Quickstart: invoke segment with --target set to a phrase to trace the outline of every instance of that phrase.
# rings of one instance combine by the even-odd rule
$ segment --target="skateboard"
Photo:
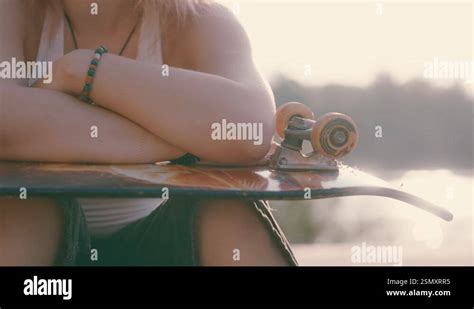
[[[301,103],[291,102],[281,106],[276,112],[276,131],[282,140],[278,143],[274,143],[272,149],[266,157],[258,163],[242,166],[220,165],[204,162],[188,165],[180,165],[167,162],[154,164],[118,165],[65,164],[53,163],[0,162],[0,196],[17,196],[22,192],[27,192],[27,196],[48,197],[123,197],[132,198],[145,197],[172,198],[178,196],[201,198],[285,200],[307,200],[360,195],[379,196],[398,200],[419,208],[447,221],[451,221],[453,216],[449,211],[412,194],[405,192],[374,176],[343,164],[340,159],[351,152],[357,145],[358,137],[357,127],[349,116],[338,113],[330,113],[316,119],[310,109]],[[302,153],[303,141],[310,141],[313,151],[307,154]]]

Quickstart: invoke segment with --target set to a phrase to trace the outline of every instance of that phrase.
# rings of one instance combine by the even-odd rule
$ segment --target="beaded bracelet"
[[[84,87],[82,92],[80,96],[80,100],[89,104],[93,104],[92,100],[90,98],[90,93],[94,79],[95,74],[99,63],[102,57],[102,55],[108,52],[108,49],[104,46],[103,45],[101,46],[95,50],[95,54],[92,60],[91,60],[89,68],[87,74]]]

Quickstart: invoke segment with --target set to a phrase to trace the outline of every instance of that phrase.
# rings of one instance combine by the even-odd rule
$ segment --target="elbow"
[[[8,87],[4,86],[5,85],[0,85],[0,157],[3,157],[4,152],[6,152],[7,146],[10,144],[9,139],[7,133],[7,129],[8,119],[6,110],[7,108],[7,93]]]
[[[270,136],[264,133],[264,137],[259,138],[252,141],[247,141],[238,145],[237,153],[238,161],[242,163],[254,163],[259,161],[265,157],[269,151],[271,146],[272,138],[273,135]]]
[[[273,109],[269,109],[260,113],[259,117],[252,116],[253,121],[244,123],[250,128],[245,135],[247,139],[242,140],[237,143],[232,143],[233,145],[230,150],[233,154],[231,157],[236,158],[237,163],[254,163],[259,161],[267,155],[270,149],[275,130],[275,113]]]
[[[272,96],[267,93],[258,92],[258,94],[247,92],[243,94],[241,92],[234,96],[235,100],[227,105],[228,107],[226,116],[218,116],[219,121],[212,122],[210,128],[211,139],[203,142],[204,147],[200,147],[199,151],[188,151],[196,155],[204,161],[209,162],[214,162],[220,164],[242,164],[244,165],[256,163],[265,157],[270,151],[275,130],[275,105]]]
[[[243,164],[245,165],[255,163],[259,161],[266,156],[270,149],[274,132],[274,122],[273,117],[267,117],[255,122],[240,122],[231,128],[239,128],[238,124],[242,124],[241,128],[246,128],[234,134],[229,131],[222,133],[222,136],[226,136],[225,140],[220,138],[214,139],[210,144],[206,144],[206,147],[201,148],[202,153],[195,153],[201,160],[223,164]],[[229,132],[229,135],[243,137],[234,139],[225,135]],[[219,127],[219,133],[222,127]]]
[[[263,145],[258,145],[250,144],[244,145],[237,150],[238,156],[237,154],[237,159],[235,163],[239,163],[248,164],[255,163],[259,161],[264,158],[267,153],[270,151],[271,141],[266,141]]]

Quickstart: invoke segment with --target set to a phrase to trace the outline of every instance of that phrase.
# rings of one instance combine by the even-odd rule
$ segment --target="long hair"
[[[167,31],[179,29],[181,27],[189,21],[195,18],[203,12],[213,0],[136,0],[135,10],[141,15],[143,19],[149,20],[152,26],[154,22],[159,20],[159,25],[162,31]],[[29,0],[27,3],[27,20],[31,20],[36,17],[44,14],[45,10],[51,10],[59,16],[63,14],[64,10],[61,0]]]

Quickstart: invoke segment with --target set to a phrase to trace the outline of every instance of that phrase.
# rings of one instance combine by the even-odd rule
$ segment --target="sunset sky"
[[[247,30],[252,41],[255,59],[262,71],[269,77],[279,72],[287,74],[303,82],[316,84],[337,83],[345,83],[355,85],[365,85],[372,82],[379,72],[389,72],[399,83],[415,78],[424,78],[425,68],[437,61],[450,63],[457,62],[465,66],[468,72],[458,78],[429,80],[441,85],[451,86],[453,82],[458,82],[471,92],[473,84],[465,81],[472,79],[473,47],[473,5],[471,1],[452,2],[448,1],[423,1],[415,3],[403,1],[364,2],[354,1],[253,1],[223,1],[226,5],[233,9]],[[311,70],[311,75],[304,74]]]

